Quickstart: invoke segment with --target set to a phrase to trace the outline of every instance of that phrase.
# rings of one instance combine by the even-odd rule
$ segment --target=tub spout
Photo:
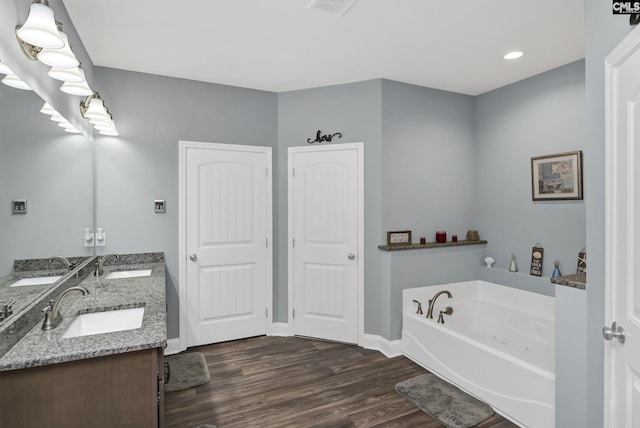
[[[431,319],[433,319],[433,311],[437,298],[442,294],[447,294],[448,298],[452,298],[452,294],[448,291],[446,289],[435,294],[433,298],[429,300],[428,312],[427,313],[426,318]]]

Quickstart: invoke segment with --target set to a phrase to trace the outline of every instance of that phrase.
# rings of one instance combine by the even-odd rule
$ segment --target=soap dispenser
[[[518,271],[515,259],[515,255],[513,254],[512,253],[511,262],[509,267],[509,271],[512,272],[516,272]]]

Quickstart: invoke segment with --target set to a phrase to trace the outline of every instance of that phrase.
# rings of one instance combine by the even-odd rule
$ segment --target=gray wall
[[[587,220],[588,276],[587,298],[588,328],[587,332],[588,406],[588,428],[598,428],[602,426],[604,396],[603,373],[604,359],[601,329],[605,324],[604,313],[604,209],[605,202],[604,189],[604,142],[605,138],[604,121],[604,59],[623,38],[631,31],[628,16],[612,16],[611,2],[585,0],[586,64],[586,136],[585,153],[586,187],[589,193],[586,199]],[[578,383],[576,390],[581,387]]]
[[[475,131],[477,174],[474,190],[477,196],[475,219],[480,232],[488,237],[487,254],[496,260],[494,268],[508,269],[512,254],[515,254],[519,269],[528,275],[532,248],[539,241],[544,248],[543,276],[550,277],[553,271],[555,258],[559,260],[561,272],[568,274],[576,272],[578,254],[585,245],[585,201],[532,202],[530,157],[584,149],[584,61],[578,61],[476,97]]]
[[[474,212],[476,167],[473,130],[474,97],[387,80],[382,80],[382,169],[383,219],[381,244],[386,241],[385,230],[412,230],[413,241],[417,243],[422,236],[432,243],[435,239],[435,231],[444,230],[464,240],[467,229],[476,229]],[[406,288],[474,279],[482,252],[482,247],[457,247],[383,253],[383,264],[387,279],[382,284],[383,304],[379,311],[389,317],[379,334],[395,341],[401,337],[401,305],[402,290]]]
[[[107,247],[97,247],[98,254],[110,252],[140,252],[161,251],[165,253],[167,270],[168,338],[178,337],[179,324],[178,279],[178,174],[179,140],[276,147],[277,138],[277,96],[273,93],[106,68],[95,67],[95,75],[100,87],[108,97],[110,107],[120,134],[117,138],[101,136],[95,137],[96,163],[96,227],[103,227],[107,236]],[[166,214],[154,214],[153,199],[166,199]]]
[[[382,304],[380,292],[381,282],[379,270],[381,255],[377,247],[382,241],[381,226],[382,205],[381,144],[381,110],[380,79],[357,83],[282,93],[278,94],[278,148],[277,155],[278,185],[277,218],[278,228],[277,269],[280,274],[274,293],[276,297],[276,321],[286,322],[288,318],[287,285],[287,230],[288,226],[287,205],[287,147],[308,146],[307,138],[314,138],[317,130],[329,133],[341,132],[343,136],[337,142],[324,144],[337,144],[351,142],[364,142],[365,208],[365,332],[379,334],[383,320],[390,315],[381,310]]]

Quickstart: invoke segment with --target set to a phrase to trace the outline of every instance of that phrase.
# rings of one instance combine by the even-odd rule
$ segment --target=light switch
[[[165,200],[154,200],[154,211],[157,213],[165,213]]]
[[[16,199],[12,200],[12,213],[15,214],[26,214],[27,212],[27,200],[25,199]]]

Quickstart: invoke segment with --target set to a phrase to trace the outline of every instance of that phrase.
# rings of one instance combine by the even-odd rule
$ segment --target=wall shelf
[[[430,242],[423,244],[392,245],[379,245],[378,248],[383,251],[396,251],[413,250],[426,249],[448,247],[468,246],[473,245],[480,245],[487,244],[487,240],[477,240],[473,241],[465,240],[461,240],[456,242],[449,241],[444,243]]]

